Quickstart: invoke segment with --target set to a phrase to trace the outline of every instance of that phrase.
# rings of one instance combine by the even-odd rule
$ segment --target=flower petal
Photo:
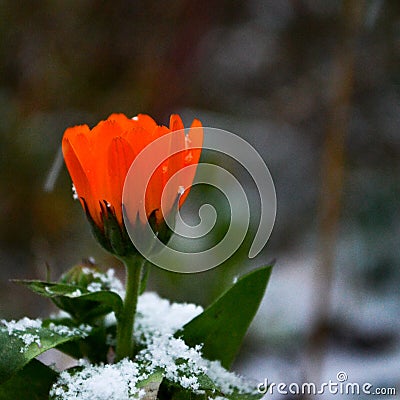
[[[170,121],[169,126],[171,131],[183,130],[184,129],[184,125],[180,116],[176,114],[172,114],[170,117]]]
[[[100,207],[94,192],[87,173],[90,169],[87,164],[82,164],[69,138],[70,133],[65,135],[62,142],[62,149],[65,161],[75,187],[77,193],[83,207],[85,206],[81,198],[85,199],[89,212],[92,218],[99,227],[103,226],[100,216]],[[81,135],[74,138],[76,139],[80,137],[83,141],[86,136]],[[77,141],[75,139],[75,146],[77,145]]]
[[[203,132],[202,125],[200,121],[195,118],[192,123],[188,133],[185,138],[186,151],[184,157],[183,164],[185,167],[191,165],[197,165],[199,161],[201,153],[203,142]],[[182,186],[187,188],[180,198],[179,205],[181,207],[188,195],[190,191],[190,186],[194,180],[195,172],[195,168],[185,170],[183,177]]]
[[[146,189],[146,196],[145,200],[146,214],[147,216],[151,215],[153,211],[156,211],[156,217],[158,221],[162,218],[161,205],[161,199],[163,191],[165,184],[164,182],[165,178],[165,171],[167,170],[168,160],[163,161],[160,165],[158,165],[160,161],[159,156],[155,151],[152,157],[148,161],[149,165],[156,167],[155,171],[150,179],[149,183]],[[164,126],[157,126],[154,130],[152,135],[153,141],[164,135],[169,133],[169,129]]]
[[[122,129],[122,131],[127,131],[132,128],[137,125],[136,124],[134,120],[127,118],[124,114],[120,113],[115,113],[110,115],[107,119],[109,121],[114,121],[118,123]]]
[[[157,123],[155,122],[153,118],[146,114],[138,114],[138,115],[132,118],[132,120],[136,122],[138,126],[140,126],[146,130],[146,131],[151,132],[157,127]]]
[[[171,155],[168,159],[164,168],[163,181],[163,188],[167,183],[184,165],[184,158],[185,154],[183,150],[185,147],[185,135],[183,122],[178,115],[175,114],[170,116],[170,128],[172,132],[170,147],[169,151]],[[178,182],[175,177],[174,184],[170,184],[164,195],[164,202],[163,207],[165,208],[165,212],[169,212],[173,206],[179,194],[180,186],[182,186],[180,178]]]
[[[105,198],[109,203],[113,205],[119,223],[122,224],[122,194],[126,176],[131,165],[135,157],[134,151],[127,140],[120,136],[112,139],[111,143],[108,150],[108,160],[107,189],[108,193],[106,193]]]

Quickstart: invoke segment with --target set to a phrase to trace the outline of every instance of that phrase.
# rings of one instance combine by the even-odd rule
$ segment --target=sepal
[[[103,223],[103,229],[96,224],[90,213],[86,202],[84,198],[82,198],[87,219],[90,223],[94,237],[104,249],[120,258],[128,257],[138,253],[129,237],[124,224],[121,225],[118,220],[114,209],[107,201],[103,200],[100,204],[101,211],[100,215]]]

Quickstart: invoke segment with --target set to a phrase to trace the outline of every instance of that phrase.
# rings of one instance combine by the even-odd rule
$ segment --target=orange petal
[[[142,181],[141,181],[130,184],[129,188],[131,192],[125,199],[125,204],[131,220],[135,220],[138,212],[143,223],[146,223],[147,217],[155,210],[158,218],[160,218],[161,196],[163,186],[162,181],[162,176],[163,164],[155,169],[156,170],[147,184],[144,176]],[[169,133],[169,129],[165,127],[156,125],[154,121],[154,125],[153,130],[149,132],[145,127],[139,126],[127,132],[126,137],[134,152],[136,157],[145,147],[164,134]],[[146,163],[146,167],[150,166],[155,168],[159,162],[159,157],[158,153],[155,149],[152,155],[145,160],[140,161]],[[139,198],[145,188],[145,216],[140,210],[140,206],[143,199]],[[148,116],[141,114],[139,117],[141,121],[148,119]],[[134,184],[139,186],[135,194],[131,186]],[[146,125],[147,129],[152,127],[151,121]],[[136,168],[141,168],[137,163]],[[144,188],[145,184],[148,187]]]
[[[170,121],[169,126],[171,131],[182,130],[184,129],[184,126],[182,120],[180,116],[176,114],[172,114],[170,117]]]
[[[158,221],[162,218],[161,203],[162,189],[163,191],[162,181],[163,177],[162,176],[162,166],[159,166],[151,177],[148,185],[146,189],[145,203],[146,215],[148,218],[156,210],[156,217]]]
[[[185,143],[185,134],[183,130],[179,130],[173,132],[171,136],[170,153],[171,155],[168,159],[166,169],[164,173],[164,178],[163,187],[165,187],[166,183],[172,178],[175,173],[182,169],[184,162],[184,156],[185,152],[179,149],[184,149]],[[169,187],[165,194],[165,204],[167,209],[170,210],[172,207],[178,196],[179,189],[182,185],[181,178],[178,180],[174,180],[174,185],[169,185]]]
[[[90,140],[91,144],[91,149],[97,156],[100,154],[107,154],[108,149],[112,139],[117,136],[122,136],[122,129],[118,122],[114,120],[106,120],[98,123],[91,131],[89,135]]]
[[[134,152],[127,140],[121,137],[114,137],[112,140],[108,150],[108,169],[106,189],[108,193],[105,194],[105,200],[112,204],[115,210],[118,221],[122,224],[122,194],[126,176],[129,169],[134,159]]]
[[[94,183],[93,179],[95,172],[96,166],[93,159],[91,149],[91,145],[89,140],[90,130],[87,125],[81,125],[66,129],[64,135],[63,140],[68,140],[74,151],[88,178],[91,183]]]
[[[183,162],[184,166],[194,165],[198,164],[201,153],[202,146],[203,142],[203,131],[201,122],[199,120],[195,119],[192,123],[188,134],[185,138],[186,146],[187,149],[185,153]],[[195,173],[194,169],[183,173],[183,179],[182,186],[187,187],[191,185],[194,179]],[[179,207],[183,204],[190,191],[190,187],[182,195],[179,202]]]
[[[155,168],[155,171],[151,177],[146,189],[146,198],[145,202],[146,208],[146,213],[148,217],[152,212],[156,210],[157,219],[161,219],[161,198],[164,186],[164,177],[167,166],[168,160],[166,160],[160,163],[160,157],[158,151],[154,150],[151,154],[152,156],[148,159],[147,163],[153,167],[151,168]],[[169,133],[169,129],[164,126],[157,126],[154,130],[152,136],[150,139],[150,143],[162,136]]]
[[[122,136],[122,129],[116,121],[110,120],[106,121],[102,121],[95,127],[91,130],[89,137],[89,142],[90,142],[88,151],[92,154],[92,156],[95,161],[95,173],[93,179],[94,192],[98,196],[96,200],[101,201],[106,200],[114,206],[107,198],[110,192],[108,174],[108,158],[109,154],[108,150],[114,137]]]
[[[151,132],[157,127],[157,123],[155,122],[153,118],[146,114],[139,114],[131,119],[134,121],[136,121],[137,125],[140,126],[146,130],[146,131]]]
[[[136,125],[134,121],[126,116],[125,114],[121,113],[115,113],[110,115],[107,119],[109,121],[114,121],[118,123],[119,124],[123,131],[127,131],[132,128]]]
[[[102,222],[100,216],[100,207],[92,190],[91,185],[83,167],[80,162],[76,153],[67,135],[63,138],[62,145],[62,149],[65,161],[79,198],[83,207],[82,197],[85,200],[91,217],[100,228],[102,227]]]

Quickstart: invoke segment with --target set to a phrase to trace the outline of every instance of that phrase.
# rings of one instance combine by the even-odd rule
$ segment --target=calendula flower
[[[179,115],[171,115],[169,127],[157,125],[150,116],[141,114],[131,119],[122,114],[111,114],[106,121],[101,121],[91,130],[86,124],[69,128],[65,131],[62,143],[63,155],[77,195],[92,226],[95,236],[106,249],[122,257],[135,249],[128,238],[123,221],[122,200],[123,189],[128,170],[139,153],[149,144],[164,135],[177,132],[171,136],[171,141],[182,141],[185,150],[168,158],[158,167],[148,183],[145,194],[145,203],[146,217],[152,219],[152,227],[156,233],[163,226],[164,217],[161,212],[161,197],[165,186],[171,176],[184,167],[198,163],[202,141],[202,129],[191,129],[187,135],[183,132],[184,126]],[[171,212],[175,201],[181,207],[190,190],[186,190],[181,196],[170,200],[164,210]],[[201,128],[201,122],[195,119],[190,128]],[[185,174],[184,179],[193,181],[193,174]],[[154,159],[149,159],[149,163],[157,162],[157,154],[154,154]],[[182,182],[182,187],[189,187],[191,182]],[[144,223],[143,219],[138,218],[137,223]],[[179,186],[175,190],[178,195]]]

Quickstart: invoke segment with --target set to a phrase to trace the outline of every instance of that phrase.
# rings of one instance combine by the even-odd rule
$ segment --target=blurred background
[[[65,128],[79,123],[93,125],[113,112],[125,112],[129,117],[141,112],[150,114],[160,123],[167,124],[170,113],[180,113],[187,125],[196,116],[204,125],[229,130],[243,137],[257,149],[267,164],[277,187],[278,211],[274,230],[266,247],[255,260],[246,258],[256,228],[259,199],[249,177],[234,165],[225,165],[239,175],[252,203],[252,226],[243,245],[231,260],[213,271],[185,276],[152,269],[148,287],[171,299],[207,305],[241,273],[276,259],[275,267],[262,305],[250,330],[234,369],[261,382],[301,382],[335,380],[339,370],[347,373],[351,382],[370,382],[376,387],[396,387],[400,392],[400,243],[400,63],[400,3],[393,0],[283,0],[216,1],[212,0],[128,1],[99,2],[94,0],[21,2],[2,0],[0,8],[0,318],[42,317],[52,310],[47,301],[8,281],[12,278],[45,279],[47,264],[53,279],[86,256],[93,256],[101,265],[115,267],[122,277],[122,267],[94,242],[79,203],[72,201],[71,181],[60,157],[60,143]],[[195,210],[205,199],[219,207],[219,217],[213,235],[217,241],[230,219],[221,195],[207,187],[193,190],[190,203]],[[220,163],[217,156],[204,153],[203,160]]]

